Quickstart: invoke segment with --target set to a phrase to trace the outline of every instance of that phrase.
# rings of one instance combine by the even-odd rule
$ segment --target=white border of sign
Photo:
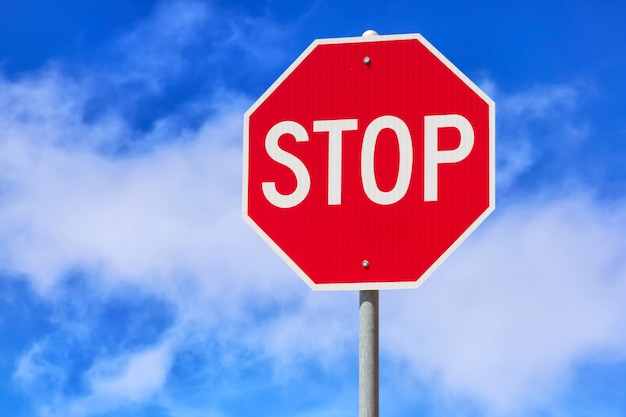
[[[310,44],[300,55],[244,114],[243,151],[242,217],[252,228],[300,277],[312,290],[371,290],[394,289],[416,288],[423,284],[433,273],[495,209],[495,102],[420,34],[401,34],[399,35],[385,35],[319,39]],[[416,281],[351,283],[337,284],[316,284],[298,266],[248,215],[248,194],[249,134],[249,117],[278,87],[300,64],[317,46],[329,44],[359,43],[404,40],[415,39],[424,46],[480,97],[489,105],[489,207],[468,228],[433,264],[421,277],[416,278]]]

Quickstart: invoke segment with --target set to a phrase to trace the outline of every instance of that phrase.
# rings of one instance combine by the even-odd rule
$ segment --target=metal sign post
[[[360,296],[359,319],[359,417],[379,417],[379,290],[360,290]]]

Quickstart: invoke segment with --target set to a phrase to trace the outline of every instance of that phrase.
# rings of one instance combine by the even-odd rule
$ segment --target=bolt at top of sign
[[[376,289],[418,286],[486,217],[495,207],[494,180],[494,104],[486,95],[420,35],[394,35],[322,40],[315,41],[281,76],[245,114],[243,217],[313,289]]]

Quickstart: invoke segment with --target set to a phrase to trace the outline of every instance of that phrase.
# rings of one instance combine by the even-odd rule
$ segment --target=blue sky
[[[4,416],[228,417],[233,416],[310,417],[356,416],[358,391],[358,293],[312,291],[241,221],[242,114],[315,38],[358,36],[369,28],[382,34],[420,33],[493,98],[497,105],[497,209],[420,289],[381,292],[381,416],[552,417],[622,416],[626,414],[626,134],[626,5],[618,1],[440,2],[396,1],[129,1],[28,0],[0,3],[0,406]]]

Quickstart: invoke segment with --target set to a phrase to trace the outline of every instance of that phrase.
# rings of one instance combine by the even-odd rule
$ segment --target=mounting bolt
[[[365,56],[367,57],[364,57],[363,62],[365,65],[370,66],[371,64],[371,58],[369,56]]]
[[[370,265],[368,260],[363,260],[362,263],[362,267],[367,270],[368,270]]]

